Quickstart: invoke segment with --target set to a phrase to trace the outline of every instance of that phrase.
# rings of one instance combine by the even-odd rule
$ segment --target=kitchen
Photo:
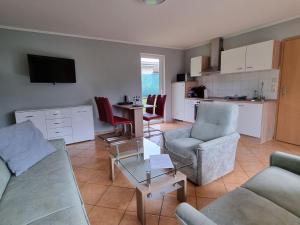
[[[210,52],[210,57],[202,56],[192,57],[190,60],[190,77],[187,81],[187,76],[179,75],[177,81],[172,84],[172,105],[173,119],[191,122],[195,122],[195,106],[203,101],[233,103],[238,105],[240,112],[238,124],[238,132],[242,134],[258,138],[261,144],[274,138],[275,131],[279,77],[279,62],[280,42],[273,40],[266,41],[223,51],[223,40],[218,38],[211,41]]]

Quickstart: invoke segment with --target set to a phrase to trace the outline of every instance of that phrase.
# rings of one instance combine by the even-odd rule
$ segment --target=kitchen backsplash
[[[237,95],[241,96],[245,95],[249,98],[252,98],[254,95],[254,91],[257,90],[260,94],[262,80],[264,82],[263,95],[268,99],[277,99],[279,76],[279,70],[272,70],[270,71],[265,71],[241,73],[229,74],[215,74],[207,76],[203,76],[198,78],[200,84],[205,85],[208,91],[208,96],[215,97],[220,97]]]

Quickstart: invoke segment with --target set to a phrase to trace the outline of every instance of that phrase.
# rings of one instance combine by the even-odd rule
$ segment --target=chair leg
[[[130,138],[134,137],[133,136],[133,127],[132,123],[128,124],[130,125]]]
[[[148,121],[148,135],[150,138],[150,121]]]

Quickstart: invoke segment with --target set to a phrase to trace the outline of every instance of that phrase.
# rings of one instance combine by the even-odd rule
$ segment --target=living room
[[[205,0],[184,2],[177,0],[140,0],[72,2],[68,0],[37,2],[30,0],[20,2],[3,0],[0,4],[0,216],[0,225],[39,224],[89,224],[93,225],[112,224],[189,224],[300,224],[300,167],[299,92],[297,75],[300,63],[300,3],[293,0],[242,1],[218,2]]]

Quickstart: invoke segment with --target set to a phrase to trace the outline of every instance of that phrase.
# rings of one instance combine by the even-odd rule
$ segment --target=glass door
[[[160,55],[147,54],[143,53],[141,55],[141,76],[142,96],[143,104],[146,104],[147,97],[149,94],[158,96],[157,95],[161,94],[161,95],[165,94],[164,68],[164,56]],[[158,121],[156,122],[160,122],[162,121]]]

